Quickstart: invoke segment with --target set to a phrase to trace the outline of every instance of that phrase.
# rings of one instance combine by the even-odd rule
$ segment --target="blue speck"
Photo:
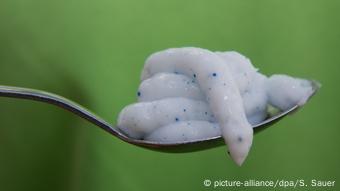
[[[141,92],[139,90],[137,93],[138,98],[139,97],[141,96]]]
[[[186,109],[183,109],[184,112],[186,112]]]
[[[217,73],[215,73],[211,74],[215,77],[217,76]]]
[[[179,118],[176,117],[175,120],[178,121],[179,121]]]
[[[193,74],[193,77],[196,78],[196,74]]]
[[[205,115],[209,114],[207,113],[209,112],[205,112]]]
[[[178,74],[178,72],[176,71],[173,73]]]

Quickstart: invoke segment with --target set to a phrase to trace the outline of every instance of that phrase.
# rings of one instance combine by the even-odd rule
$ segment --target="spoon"
[[[183,141],[184,142],[168,143],[156,142],[131,138],[126,135],[121,131],[110,124],[95,114],[84,107],[70,100],[58,95],[51,93],[39,90],[18,87],[8,86],[0,86],[0,97],[6,97],[24,99],[47,103],[60,107],[79,116],[80,117],[90,122],[123,141],[141,147],[159,151],[176,153],[197,151],[217,147],[225,144],[221,136],[209,137],[203,139]],[[280,120],[284,117],[298,110],[302,106],[296,105],[285,111],[279,112],[273,116],[269,117],[259,124],[253,125],[254,133],[261,131],[272,125]],[[310,80],[313,88],[313,93],[308,99],[316,93],[320,86],[318,82]]]

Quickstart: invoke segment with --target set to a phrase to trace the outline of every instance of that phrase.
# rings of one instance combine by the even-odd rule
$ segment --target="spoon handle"
[[[101,128],[112,135],[120,137],[121,133],[114,128],[107,122],[92,112],[80,105],[70,100],[58,95],[51,93],[39,90],[18,87],[8,86],[0,86],[0,97],[6,97],[22,99],[30,100],[47,103],[64,109],[71,112]]]

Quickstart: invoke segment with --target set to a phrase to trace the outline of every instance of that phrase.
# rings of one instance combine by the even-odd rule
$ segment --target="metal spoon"
[[[62,108],[75,114],[83,118],[106,131],[116,137],[128,143],[138,146],[154,150],[165,152],[189,152],[213,148],[225,144],[221,136],[212,137],[208,137],[203,139],[186,141],[173,143],[169,144],[170,143],[155,142],[149,141],[130,138],[118,129],[111,125],[107,122],[92,112],[76,103],[61,96],[51,93],[39,90],[18,87],[6,86],[0,86],[0,97],[7,97],[31,100],[48,103]],[[258,124],[253,126],[255,133],[259,132],[272,125],[280,120],[284,117],[293,112],[298,110],[301,106],[296,105],[291,108],[285,111],[279,113],[272,117],[268,118],[262,122]],[[313,89],[313,96],[320,87],[318,82],[311,80],[311,82]]]

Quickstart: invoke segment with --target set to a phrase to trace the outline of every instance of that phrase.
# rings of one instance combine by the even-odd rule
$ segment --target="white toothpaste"
[[[297,104],[303,104],[312,92],[312,87],[309,81],[282,75],[275,75],[269,78],[259,73],[257,69],[253,67],[249,59],[236,52],[212,52],[205,49],[189,47],[187,48],[172,48],[152,54],[146,61],[142,74],[142,82],[137,93],[139,102],[125,107],[121,112],[118,119],[118,127],[129,136],[133,138],[169,143],[207,138],[222,135],[227,145],[232,158],[239,166],[243,163],[252,145],[253,133],[252,125],[258,124],[267,117],[267,105],[269,104],[282,110],[287,109]]]

